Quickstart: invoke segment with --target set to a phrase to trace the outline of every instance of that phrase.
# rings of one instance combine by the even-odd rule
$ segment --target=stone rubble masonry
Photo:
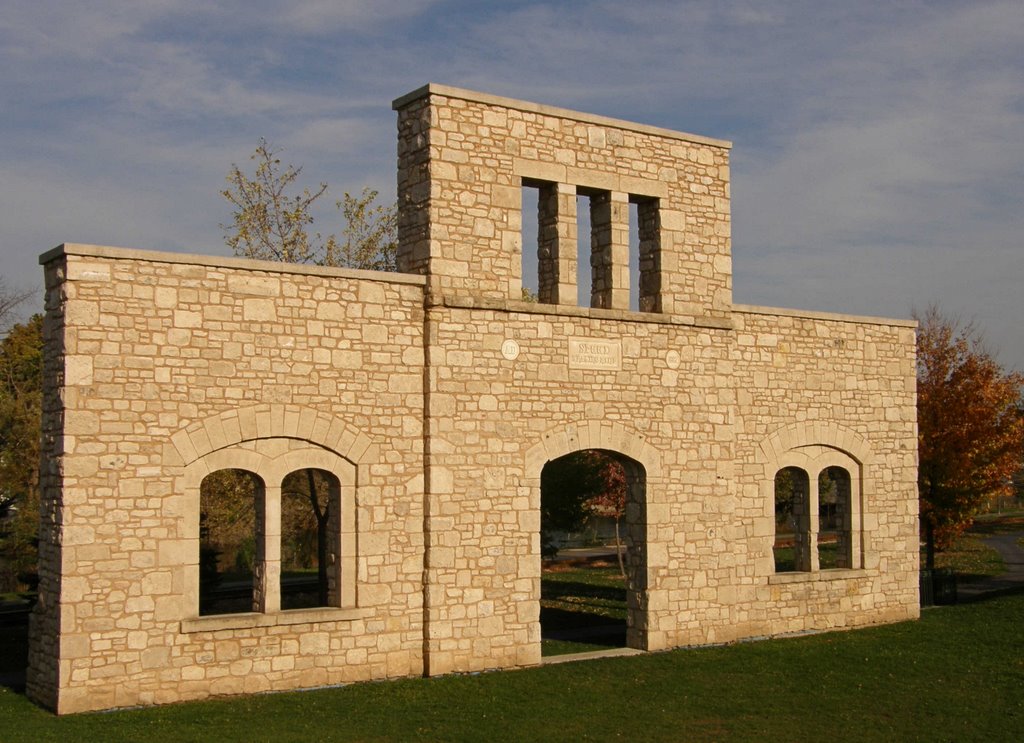
[[[400,677],[536,665],[540,654],[540,475],[547,461],[584,448],[608,449],[628,465],[629,646],[651,650],[906,620],[918,617],[917,556],[915,329],[913,322],[733,305],[731,295],[729,143],[432,84],[394,101],[398,113],[400,269],[392,274],[67,244],[42,255],[46,284],[40,597],[31,628],[28,695],[60,713]],[[201,617],[198,613],[199,484],[207,473],[226,467],[251,468],[267,481],[262,612]],[[306,466],[328,469],[342,485],[339,605],[282,612],[273,585],[279,565],[274,492],[283,473]],[[851,473],[853,568],[774,573],[774,473],[800,465],[812,475],[835,464]],[[538,188],[539,302],[522,302],[522,234],[522,188]],[[593,307],[577,307],[575,194],[591,196]],[[638,205],[641,275],[627,282],[629,201]],[[629,282],[637,289],[640,312],[629,310]]]

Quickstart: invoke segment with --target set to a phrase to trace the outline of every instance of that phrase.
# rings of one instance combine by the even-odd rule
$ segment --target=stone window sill
[[[868,577],[869,571],[863,569],[829,569],[813,572],[799,571],[771,574],[768,579],[769,585],[780,584],[827,582],[845,579]]]
[[[255,628],[340,621],[351,621],[372,615],[371,610],[363,608],[338,608],[328,607],[324,608],[285,610],[272,614],[256,613],[244,613],[213,615],[185,619],[181,621],[181,633],[188,633]]]

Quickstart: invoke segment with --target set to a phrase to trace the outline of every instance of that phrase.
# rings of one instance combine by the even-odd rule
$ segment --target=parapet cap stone
[[[666,138],[725,149],[732,149],[732,142],[614,118],[474,91],[435,83],[429,83],[392,101],[392,109],[398,111],[414,102],[430,95],[437,95],[538,114],[573,120]]]

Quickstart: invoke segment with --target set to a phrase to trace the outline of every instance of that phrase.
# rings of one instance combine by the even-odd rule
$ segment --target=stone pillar
[[[257,500],[257,531],[258,539],[256,564],[254,580],[253,611],[267,613],[279,612],[281,604],[280,582],[281,578],[281,490],[280,485],[264,487]]]
[[[591,194],[591,267],[592,271],[591,306],[596,308],[628,310],[630,297],[629,254],[628,196],[624,193],[601,191]]]
[[[577,305],[577,241],[576,186],[566,184],[544,183],[539,189],[538,212],[538,295],[540,303],[567,305]]]
[[[398,160],[397,183],[398,209],[398,243],[396,259],[398,271],[424,275],[429,273],[431,254],[430,223],[430,204],[431,188],[430,155],[431,110],[428,99],[424,98],[399,109],[398,128]]]
[[[864,567],[863,562],[863,525],[861,492],[862,494],[862,481],[859,474],[851,478],[850,491],[848,503],[848,530],[846,536],[848,540],[849,567],[856,569]]]
[[[26,694],[32,700],[52,710],[57,710],[61,683],[67,680],[62,676],[60,650],[62,612],[67,617],[61,593],[64,552],[62,533],[62,507],[66,457],[64,447],[65,399],[74,399],[59,382],[63,377],[67,352],[66,321],[68,295],[65,279],[67,272],[66,258],[47,263],[45,270],[45,313],[43,325],[43,351],[40,492],[40,524],[38,548],[38,599],[32,614],[30,626]]]
[[[799,542],[804,548],[800,551],[804,553],[796,556],[796,570],[817,572],[820,568],[820,558],[818,550],[818,532],[820,527],[819,504],[819,481],[817,477],[811,477],[808,482],[808,492],[805,501],[805,510],[800,521],[801,526]]]
[[[627,598],[627,647],[648,650],[648,641],[651,628],[648,595],[649,588],[648,559],[648,546],[650,537],[647,520],[647,496],[646,473],[638,463],[623,459],[621,463],[624,468],[626,476],[627,500],[622,527],[624,536]]]
[[[659,201],[655,199],[644,199],[637,202],[639,247],[639,294],[638,309],[642,312],[662,312],[661,291],[661,229],[659,211]]]

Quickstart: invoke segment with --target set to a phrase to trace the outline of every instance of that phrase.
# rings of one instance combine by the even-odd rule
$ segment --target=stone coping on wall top
[[[796,309],[734,304],[733,309],[735,313],[780,316],[808,319],[817,319],[862,324],[885,325],[900,327],[913,328],[919,327],[917,321],[904,319],[867,316],[828,312]]]
[[[415,101],[430,95],[437,95],[501,107],[616,128],[666,138],[674,139],[726,149],[732,149],[732,142],[604,116],[515,99],[434,83],[429,83],[392,101],[392,108],[397,111]]]
[[[708,316],[704,317],[609,309],[590,308],[578,306],[551,304],[462,295],[436,294],[428,294],[427,307],[441,307],[564,316],[595,319],[602,319],[668,325],[681,325],[726,330],[733,329],[733,324],[727,316]]]
[[[45,265],[63,256],[72,256],[163,263],[196,265],[217,268],[229,268],[252,271],[350,278],[390,283],[423,286],[427,282],[424,276],[403,273],[317,266],[308,264],[297,264],[223,256],[214,256],[73,243],[64,243],[42,254],[39,258],[39,264]]]

